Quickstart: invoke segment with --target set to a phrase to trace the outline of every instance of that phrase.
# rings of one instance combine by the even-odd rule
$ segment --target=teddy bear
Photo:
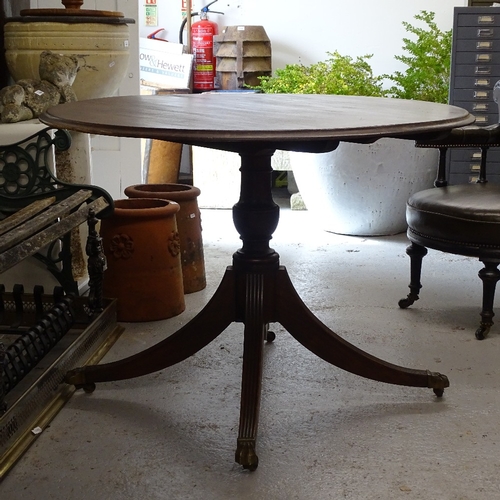
[[[80,60],[75,56],[69,56],[53,53],[49,51],[43,51],[40,56],[39,70],[40,80],[30,79],[21,79],[13,85],[5,87],[0,90],[0,121],[4,123],[12,123],[36,118],[51,106],[66,102],[77,101],[72,85],[80,68]]]

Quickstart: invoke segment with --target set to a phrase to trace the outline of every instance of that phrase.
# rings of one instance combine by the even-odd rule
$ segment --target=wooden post
[[[182,149],[182,144],[167,141],[157,140],[151,140],[147,146],[145,159],[145,163],[147,170],[147,175],[146,180],[148,184],[178,183]],[[163,95],[181,93],[189,93],[190,89],[158,89],[154,92],[158,95]]]
[[[190,0],[186,0],[186,21],[187,19],[186,26],[186,46],[187,44],[188,53],[190,54],[192,49],[191,44],[191,32],[192,20],[191,16],[192,6],[192,1]]]

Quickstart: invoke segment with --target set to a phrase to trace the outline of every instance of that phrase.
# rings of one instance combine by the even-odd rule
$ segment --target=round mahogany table
[[[114,97],[68,103],[51,108],[40,117],[41,121],[54,127],[95,134],[164,140],[236,152],[241,156],[241,194],[233,209],[233,221],[243,243],[233,256],[233,260],[214,295],[198,315],[170,337],[131,357],[107,364],[78,368],[67,373],[66,382],[90,391],[96,382],[127,379],[158,371],[188,358],[212,341],[233,322],[244,323],[244,346],[239,436],[237,440],[236,461],[245,468],[255,470],[258,464],[256,444],[261,389],[264,342],[274,340],[268,329],[268,323],[278,322],[305,347],[331,364],[363,377],[392,384],[431,388],[440,397],[449,383],[446,375],[397,366],[370,355],[344,340],[317,319],[298,296],[285,268],[279,264],[279,255],[268,245],[279,221],[279,208],[273,201],[271,189],[271,157],[276,149],[309,152],[324,152],[334,150],[341,141],[371,143],[382,137],[413,139],[436,138],[453,128],[470,124],[475,120],[467,111],[456,107],[425,102],[368,97],[239,93],[212,93]]]

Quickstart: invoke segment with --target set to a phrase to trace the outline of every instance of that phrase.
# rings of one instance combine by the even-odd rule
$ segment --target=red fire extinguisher
[[[193,55],[193,91],[207,91],[215,89],[216,63],[216,58],[214,52],[213,36],[218,34],[218,24],[207,19],[207,13],[203,11],[200,14],[200,20],[192,24],[191,31],[191,47]]]
[[[214,51],[214,46],[213,37],[218,34],[218,25],[214,22],[208,20],[208,12],[215,12],[208,10],[210,6],[218,0],[214,0],[200,10],[200,20],[192,24],[191,29],[191,50],[193,54],[193,91],[197,92],[215,90],[216,64],[216,59]],[[184,21],[180,33],[180,41],[182,44],[182,34],[185,23]],[[191,17],[199,14],[197,13],[191,13]],[[223,14],[221,11],[215,13]]]

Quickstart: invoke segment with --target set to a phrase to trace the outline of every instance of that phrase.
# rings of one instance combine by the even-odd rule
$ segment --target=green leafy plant
[[[406,70],[378,76],[374,75],[369,62],[372,55],[359,56],[355,58],[341,54],[337,51],[329,52],[326,60],[307,66],[300,64],[291,64],[276,70],[274,76],[260,77],[260,85],[252,88],[268,93],[291,93],[381,96],[446,103],[448,99],[452,37],[452,31],[441,31],[434,21],[435,13],[422,11],[413,18],[424,23],[424,27],[414,26],[407,22],[402,22],[406,30],[413,38],[403,38],[403,49],[407,54],[395,56],[395,59],[407,65]],[[387,80],[395,84],[388,89],[384,85]]]
[[[452,41],[452,30],[446,31],[441,31],[434,21],[435,13],[422,10],[419,14],[415,15],[415,19],[424,23],[426,27],[418,27],[406,22],[402,23],[408,33],[412,34],[413,38],[403,38],[403,50],[408,54],[395,56],[396,60],[403,62],[407,67],[405,71],[396,71],[391,75],[382,76],[395,83],[388,91],[388,95],[393,97],[444,103],[448,102]]]
[[[291,93],[314,94],[359,95],[372,96],[383,96],[386,92],[382,89],[383,78],[374,75],[371,67],[368,61],[373,55],[359,56],[355,58],[342,55],[336,51],[327,53],[329,57],[325,60],[308,66],[300,64],[291,64],[275,71],[275,76],[260,77],[260,85],[254,88],[266,93]]]

